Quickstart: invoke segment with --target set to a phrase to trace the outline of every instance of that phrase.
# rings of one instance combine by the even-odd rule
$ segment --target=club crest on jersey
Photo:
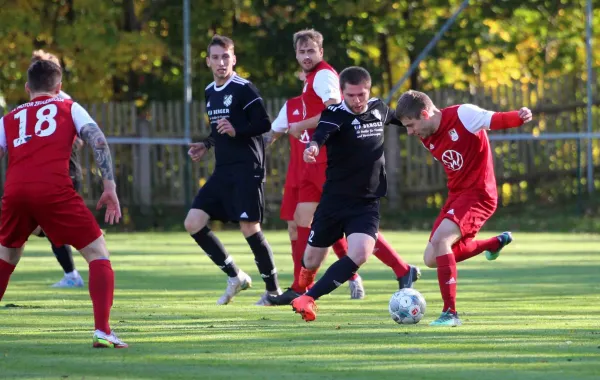
[[[455,129],[451,129],[449,132],[449,134],[451,138],[452,141],[458,141],[459,137]]]
[[[223,104],[227,107],[229,107],[231,105],[233,98],[234,97],[230,94],[231,95],[227,95],[224,97]]]
[[[310,138],[308,132],[308,130],[306,130],[301,134],[300,141],[303,143],[308,144],[310,142]]]
[[[431,150],[435,149],[434,148],[434,145],[430,143],[429,148]]]
[[[350,123],[354,126],[355,130],[359,130],[361,127],[360,122],[356,119],[355,119]]]
[[[462,155],[458,152],[454,150],[446,150],[442,155],[442,161],[445,166],[453,171],[457,171],[461,169],[463,165],[463,159]]]
[[[380,113],[379,110],[376,109],[372,111],[373,116],[377,118],[379,120],[383,119],[382,118]]]

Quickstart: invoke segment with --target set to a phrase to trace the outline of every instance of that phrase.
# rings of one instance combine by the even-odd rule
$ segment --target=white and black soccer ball
[[[392,295],[389,304],[389,312],[393,320],[399,324],[416,324],[422,319],[426,311],[426,302],[421,293],[414,289],[410,288],[406,288],[398,291]]]

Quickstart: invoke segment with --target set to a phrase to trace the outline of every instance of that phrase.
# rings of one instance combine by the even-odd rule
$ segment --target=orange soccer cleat
[[[311,287],[314,283],[315,278],[318,271],[318,269],[312,270],[307,269],[303,267],[302,267],[300,272],[298,281],[299,287],[305,291]]]
[[[293,309],[297,313],[299,313],[306,322],[313,321],[316,319],[316,313],[317,309],[318,309],[314,299],[310,296],[306,295],[301,295],[301,296],[293,300],[291,304]]]

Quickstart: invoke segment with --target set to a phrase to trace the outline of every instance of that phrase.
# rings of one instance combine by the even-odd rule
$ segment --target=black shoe
[[[413,283],[417,281],[421,276],[421,272],[419,268],[415,266],[409,265],[410,269],[408,273],[402,277],[401,277],[397,279],[399,284],[399,289],[410,288],[412,288]]]
[[[289,288],[287,290],[280,295],[274,296],[276,295],[269,295],[268,301],[274,306],[281,306],[290,305],[293,300],[297,298],[302,295]]]

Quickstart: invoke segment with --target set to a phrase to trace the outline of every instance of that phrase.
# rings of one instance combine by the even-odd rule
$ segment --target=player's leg
[[[331,242],[321,238],[326,232],[334,241],[340,238],[341,233],[334,233],[338,227],[346,234],[349,248],[348,255],[340,259],[330,266],[323,275],[306,294],[293,301],[292,305],[295,311],[301,314],[304,320],[309,321],[316,319],[316,309],[315,300],[324,295],[330,293],[349,279],[367,259],[374,249],[379,223],[379,200],[355,200],[333,199],[329,198],[323,200],[315,216],[309,244],[322,247]],[[328,215],[337,213],[337,217]],[[328,207],[321,207],[325,203]],[[322,228],[329,225],[329,228]]]
[[[227,216],[221,201],[221,197],[226,197],[227,193],[231,190],[229,185],[222,184],[218,178],[212,176],[203,187],[199,190],[185,219],[184,224],[186,230],[198,245],[206,254],[228,277],[228,283],[224,294],[217,300],[217,304],[222,305],[229,303],[240,291],[247,289],[251,287],[251,278],[237,267],[232,256],[230,256],[221,242],[208,226],[210,218],[222,220],[227,220]]]
[[[252,251],[254,255],[256,264],[260,274],[264,281],[266,290],[259,300],[255,305],[262,306],[271,306],[269,299],[269,295],[277,296],[282,293],[278,283],[278,278],[273,256],[273,252],[260,227],[259,222],[246,222],[240,221],[240,229]]]
[[[109,320],[114,296],[115,278],[107,247],[102,233],[94,217],[81,198],[74,190],[70,189],[53,197],[51,193],[39,199],[39,204],[35,212],[35,218],[50,240],[57,245],[69,244],[78,249],[88,264],[89,272],[88,288],[93,307],[95,331],[93,337],[93,346],[101,348],[124,348],[128,346],[116,336],[110,326]]]
[[[410,265],[404,261],[387,241],[379,230],[377,241],[375,242],[374,255],[383,263],[393,270],[399,284],[399,289],[408,288],[412,287],[413,282],[417,281],[421,275],[420,269],[418,267]]]
[[[343,236],[343,227],[339,219],[336,214],[336,204],[331,205],[326,202],[320,204],[316,211],[314,220],[309,234],[308,243],[304,254],[302,270],[300,274],[300,286],[305,288],[309,285],[313,283],[317,272],[325,259],[331,245]],[[302,318],[307,321],[313,321],[316,317],[316,306],[314,302],[314,298],[304,294],[294,299],[291,304],[294,311],[302,315]],[[350,276],[349,274],[343,281],[347,281]]]
[[[8,285],[11,276],[18,263],[23,252],[23,247],[17,248],[11,248],[0,245],[0,301],[1,301]]]
[[[0,211],[0,301],[5,293],[10,278],[23,252],[23,248],[28,238],[35,229],[38,224],[34,217],[29,211],[30,207],[28,194],[20,189],[15,189],[11,192],[6,190],[2,198],[2,207]]]
[[[365,295],[366,295],[362,278],[358,273],[354,273],[348,281],[351,299],[364,299]],[[345,257],[348,253],[348,244],[346,238],[344,237],[335,242],[332,246],[332,248],[338,259]]]
[[[434,326],[459,326],[461,322],[456,311],[456,298],[457,276],[456,262],[452,249],[453,244],[460,239],[462,235],[459,226],[455,221],[445,218],[442,213],[439,218],[426,249],[424,256],[424,261],[427,266],[431,268],[437,268],[438,282],[444,304],[442,314],[438,319],[430,324]]]
[[[512,242],[512,234],[509,232],[505,232],[497,236],[487,239],[475,240],[474,238],[483,225],[495,212],[497,203],[495,199],[482,198],[479,194],[461,198],[461,204],[455,205],[455,214],[457,209],[466,209],[462,216],[461,221],[463,232],[463,238],[454,244],[452,248],[455,256],[456,262],[461,262],[476,256],[485,251],[488,260],[494,260],[499,256],[500,252],[504,247]]]
[[[114,300],[114,296],[115,278],[104,237],[98,228],[99,236],[94,240],[79,250],[89,266],[89,292],[93,307],[95,330],[93,338],[93,347],[98,348],[126,348],[129,346],[117,337],[110,326],[110,314]]]

